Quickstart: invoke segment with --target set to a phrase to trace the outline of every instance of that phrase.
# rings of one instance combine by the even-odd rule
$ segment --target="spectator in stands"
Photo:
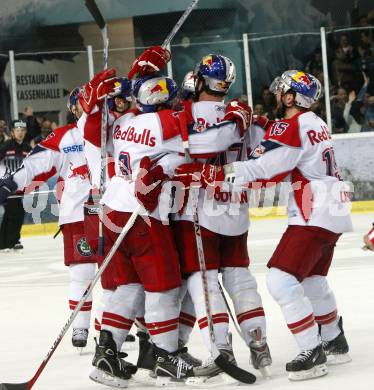
[[[276,108],[276,104],[274,94],[270,93],[269,87],[264,87],[262,91],[262,101],[260,102],[263,106],[265,114],[269,119],[274,119],[275,117],[274,111]]]
[[[40,134],[36,137],[34,137],[31,141],[31,147],[35,147],[35,145],[36,145],[47,138],[48,136],[57,126],[55,122],[53,122],[47,118],[43,118],[42,122],[41,123],[41,127]]]
[[[353,89],[349,94],[348,96],[348,100],[345,105],[343,113],[343,117],[348,127],[347,133],[356,133],[361,131],[361,123],[357,122],[353,115],[351,114],[352,104],[356,101],[357,101],[356,93]]]
[[[31,106],[26,106],[24,109],[22,116],[22,119],[26,122],[27,126],[26,141],[29,142],[34,138],[40,135],[40,127],[36,117],[34,116],[33,109]]]
[[[373,123],[372,123],[374,115],[374,96],[369,94],[367,91],[370,84],[370,80],[367,76],[365,72],[362,72],[364,82],[356,98],[354,90],[350,93],[350,97],[344,111],[344,115],[350,127],[350,132],[356,131],[373,131]],[[356,130],[359,126],[360,130]]]
[[[321,49],[317,48],[307,57],[311,57],[307,60],[307,62],[305,66],[305,70],[309,73],[317,77],[318,79],[318,75],[323,72],[323,66]]]
[[[352,89],[354,83],[355,75],[355,71],[352,59],[349,58],[341,47],[338,47],[335,51],[335,58],[332,63],[332,67],[334,84],[343,88]]]
[[[5,121],[4,120],[0,120],[0,145],[2,145],[5,141],[9,140],[9,137],[7,133],[7,125]]]
[[[4,251],[8,251],[11,249],[17,250],[24,249],[20,241],[20,233],[25,214],[22,202],[22,198],[10,198],[5,206],[5,210],[2,222],[0,228],[0,250]],[[11,136],[12,138],[4,143],[0,147],[0,161],[5,169],[5,173],[11,173],[18,169],[22,164],[23,159],[31,150],[31,148],[26,140],[27,124],[22,120],[14,120],[12,124]]]
[[[364,123],[361,130],[363,132],[374,131],[374,96],[372,95],[373,96],[369,96],[367,105],[365,106],[363,114],[364,116]]]
[[[262,116],[266,116],[267,114],[264,109],[264,106],[260,103],[258,103],[254,105],[253,114],[255,115]]]
[[[348,36],[345,34],[344,34],[340,36],[339,44],[339,48],[341,48],[345,55],[345,58],[349,61],[353,60],[354,56],[354,49],[352,45],[350,44]]]
[[[333,132],[336,133],[343,133],[347,132],[348,128],[343,115],[344,109],[346,104],[348,100],[347,91],[343,88],[338,88],[336,94],[331,97],[332,102],[331,107],[331,112]]]

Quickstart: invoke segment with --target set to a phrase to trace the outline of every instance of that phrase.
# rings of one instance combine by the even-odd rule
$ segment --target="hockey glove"
[[[161,192],[163,183],[168,177],[164,172],[162,167],[158,165],[152,167],[152,163],[149,157],[143,157],[140,163],[140,170],[137,176],[135,184],[135,195],[138,201],[147,211],[151,212],[155,210],[158,204],[159,200],[159,196]]]
[[[236,99],[234,99],[227,104],[223,120],[236,121],[240,131],[240,135],[242,138],[249,127],[252,123],[252,110],[246,103],[240,102]]]
[[[88,114],[90,113],[97,102],[104,99],[106,96],[110,96],[116,93],[116,89],[119,94],[118,88],[120,88],[120,83],[118,83],[118,78],[115,77],[117,71],[113,68],[109,68],[96,74],[91,81],[83,86],[83,89],[79,97],[79,101],[84,111]]]
[[[144,51],[141,55],[137,57],[133,64],[131,69],[128,74],[128,78],[131,80],[134,76],[141,77],[152,74],[158,72],[169,62],[171,58],[171,54],[168,50],[163,48],[159,46],[152,46]]]
[[[13,194],[17,189],[17,185],[14,181],[12,175],[6,176],[2,177],[4,178],[0,178],[0,205],[2,205],[5,203],[9,196]]]
[[[173,180],[181,182],[185,190],[195,187],[201,187],[215,192],[219,192],[223,181],[225,177],[224,170],[222,166],[217,166],[209,164],[204,164],[197,162],[183,164],[176,168],[175,173]]]

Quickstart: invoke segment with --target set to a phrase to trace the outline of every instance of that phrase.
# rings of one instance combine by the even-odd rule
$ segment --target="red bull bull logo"
[[[303,72],[297,72],[293,77],[294,80],[302,83],[308,87],[312,84],[312,80],[310,80],[307,74]]]
[[[167,80],[161,80],[150,90],[151,94],[156,93],[167,94],[168,92],[166,81]]]
[[[209,67],[210,68],[212,66],[213,62],[212,56],[207,56],[203,57],[202,61],[202,65],[205,65]]]
[[[73,163],[71,161],[70,163],[70,167],[71,173],[68,177],[69,179],[75,177],[79,177],[83,180],[88,179],[89,177],[89,170],[87,164],[82,165],[77,167],[73,167]]]

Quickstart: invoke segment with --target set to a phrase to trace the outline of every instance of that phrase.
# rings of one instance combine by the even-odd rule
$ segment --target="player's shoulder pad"
[[[180,135],[180,124],[178,116],[178,112],[170,109],[166,109],[159,111],[156,113],[160,121],[162,132],[162,136],[164,141],[175,137],[179,135]]]
[[[48,135],[48,137],[39,144],[45,148],[46,148],[57,151],[60,151],[60,144],[63,137],[72,129],[76,127],[76,123],[71,123],[73,124],[66,125],[58,128]]]
[[[299,116],[304,113],[302,111],[291,118],[274,121],[268,128],[264,137],[265,140],[270,140],[280,144],[297,148],[301,147],[302,145],[300,134]]]

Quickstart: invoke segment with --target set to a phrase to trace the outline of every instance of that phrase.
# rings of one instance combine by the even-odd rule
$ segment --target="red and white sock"
[[[183,346],[187,344],[191,333],[195,324],[196,320],[194,305],[188,292],[184,296],[183,302],[182,300],[181,310],[179,318],[179,340],[182,340]]]
[[[261,330],[262,338],[266,339],[266,320],[261,297],[259,293],[256,280],[248,268],[242,267],[225,267],[221,269],[223,285],[230,296],[233,303],[238,323],[239,324],[247,345],[253,340],[249,332],[260,327]]]
[[[85,264],[73,264],[69,266],[70,285],[69,288],[69,306],[71,310],[74,310],[82,297],[87,288],[93,279],[95,274],[96,267],[96,263],[89,263]],[[90,329],[90,322],[92,307],[92,295],[90,295],[82,307],[78,314],[73,323],[73,328]]]
[[[175,352],[178,348],[178,336],[179,314],[179,288],[174,289],[162,292],[145,292],[145,318],[146,326],[152,341],[156,346],[169,352]]]
[[[218,284],[218,270],[208,270],[207,273],[209,293],[212,317],[213,317],[214,330],[216,342],[218,348],[224,348],[228,346],[228,339],[229,319],[224,301],[221,295]],[[200,272],[196,272],[189,277],[187,283],[189,292],[196,312],[196,316],[198,319],[198,324],[201,330],[204,342],[209,352],[211,352],[211,345],[208,326],[207,315],[205,307],[204,294],[202,285]]]
[[[320,344],[320,338],[317,324],[315,321],[313,309],[312,305],[308,298],[304,296],[304,289],[298,280],[292,275],[276,268],[271,268],[267,276],[267,286],[270,293],[280,306],[288,327],[294,336],[298,345],[301,350],[308,350],[313,349]]]
[[[329,285],[326,277],[316,275],[305,279],[302,283],[305,294],[309,299],[313,307],[316,322],[321,326],[321,337],[323,341],[331,341],[339,335],[341,331],[338,325],[339,317],[337,313],[337,306],[335,296]]]
[[[118,352],[120,351],[128,333],[129,333],[137,312],[137,307],[142,304],[142,300],[144,300],[144,290],[141,284],[129,284],[125,285],[121,285],[114,290],[106,304],[101,323],[101,330],[107,330],[111,332],[116,343]]]

